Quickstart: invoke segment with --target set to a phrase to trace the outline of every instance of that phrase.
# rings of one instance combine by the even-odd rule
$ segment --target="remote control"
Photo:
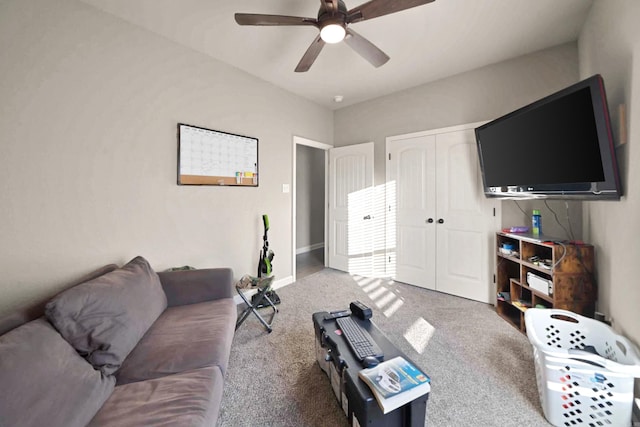
[[[336,319],[342,317],[346,317],[351,315],[351,311],[347,309],[346,310],[342,310],[334,311],[328,313],[324,315],[324,320],[329,320]]]
[[[366,305],[359,301],[354,301],[350,303],[350,308],[353,312],[355,316],[363,320],[371,319],[372,315],[372,310]]]

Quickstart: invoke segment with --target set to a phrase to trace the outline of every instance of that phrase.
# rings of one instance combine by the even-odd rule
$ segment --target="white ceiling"
[[[384,65],[376,69],[344,43],[326,46],[307,73],[294,73],[295,66],[318,33],[316,27],[274,27],[240,26],[234,20],[234,12],[290,15],[316,18],[320,2],[316,0],[81,0],[141,27],[243,70],[275,85],[332,109],[339,108],[549,47],[576,40],[594,0],[439,0],[412,9],[350,25],[353,29],[387,53],[392,58]],[[366,0],[345,0],[349,10]],[[333,99],[335,95],[344,95],[344,101],[338,105]]]

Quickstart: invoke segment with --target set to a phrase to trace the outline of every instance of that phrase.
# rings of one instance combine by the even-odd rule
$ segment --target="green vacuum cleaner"
[[[267,214],[262,215],[264,227],[263,246],[260,252],[260,255],[258,267],[258,273],[257,275],[259,279],[264,276],[267,277],[271,275],[273,266],[272,263],[274,256],[274,252],[269,249],[268,235],[269,225],[269,219]]]
[[[274,253],[273,251],[269,249],[268,235],[269,225],[269,219],[267,214],[262,215],[264,227],[263,246],[260,252],[260,256],[258,266],[258,271],[257,278],[268,277],[272,274]],[[265,294],[273,304],[279,304],[281,301],[279,296],[269,286],[269,290]],[[267,306],[265,302],[259,302],[255,307],[260,308]],[[252,304],[255,304],[258,294],[252,295]]]

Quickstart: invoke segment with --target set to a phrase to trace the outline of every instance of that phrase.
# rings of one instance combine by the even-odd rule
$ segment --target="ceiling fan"
[[[343,0],[320,0],[320,6],[317,19],[291,16],[239,13],[235,13],[235,20],[240,25],[269,26],[316,26],[320,32],[305,53],[295,69],[296,72],[305,72],[309,70],[326,43],[337,43],[344,40],[350,47],[377,68],[385,63],[391,58],[369,41],[348,27],[351,24],[386,15],[429,3],[435,0],[371,0],[348,11]]]

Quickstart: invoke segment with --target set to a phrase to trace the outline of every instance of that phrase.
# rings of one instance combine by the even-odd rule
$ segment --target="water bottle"
[[[533,210],[532,221],[532,232],[534,235],[538,235],[542,234],[541,223],[541,218],[540,211],[536,209]]]

